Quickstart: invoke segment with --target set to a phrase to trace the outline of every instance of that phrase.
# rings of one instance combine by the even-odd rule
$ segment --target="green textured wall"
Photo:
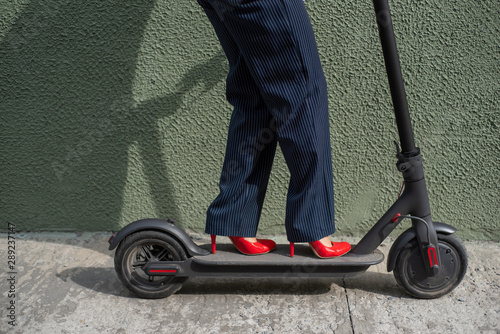
[[[122,1],[0,0],[0,209],[2,221],[11,221],[21,230],[115,230],[133,220],[146,217],[174,218],[182,227],[203,231],[206,207],[216,195],[231,108],[224,100],[226,61],[209,23],[194,0]],[[418,145],[422,148],[434,219],[456,225],[464,238],[500,240],[499,181],[499,25],[500,9],[497,1],[449,0],[398,1],[391,2],[404,77]],[[337,224],[339,233],[361,235],[392,204],[399,190],[400,177],[395,168],[393,140],[397,138],[379,41],[371,1],[354,2],[309,0],[307,6],[316,32],[322,60],[329,84]],[[284,207],[288,175],[282,156],[278,153],[260,227],[261,233],[284,233]]]

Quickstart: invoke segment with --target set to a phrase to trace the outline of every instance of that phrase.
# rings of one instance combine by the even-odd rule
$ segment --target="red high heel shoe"
[[[351,250],[351,245],[346,242],[335,242],[337,243],[332,242],[332,247],[326,246],[319,240],[313,242],[309,242],[311,248],[317,257],[321,258],[325,258],[338,257],[343,255],[347,253]]]
[[[332,247],[324,246],[319,240],[314,242],[309,243],[313,251],[318,257],[323,258],[338,257],[345,254],[350,251],[351,247],[350,243],[345,242],[333,243],[332,241]],[[293,242],[290,242],[290,257],[294,257],[294,251],[295,247]]]
[[[269,252],[276,248],[276,244],[274,241],[267,239],[257,239],[257,242],[250,242],[246,240],[242,237],[229,237],[237,249],[242,253],[246,255],[255,255],[264,254]],[[211,234],[212,249],[212,253],[216,253],[216,236]]]

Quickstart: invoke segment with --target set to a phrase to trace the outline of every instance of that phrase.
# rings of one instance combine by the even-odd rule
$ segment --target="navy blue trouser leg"
[[[251,237],[256,234],[277,142],[283,152],[290,174],[285,223],[288,240],[294,242],[315,241],[335,232],[333,188],[326,84],[309,18],[301,0],[198,0],[203,7],[214,28],[230,63],[230,69],[227,81],[227,99],[234,107],[229,128],[227,147],[220,184],[220,194],[209,207],[207,214],[206,233],[220,235]]]

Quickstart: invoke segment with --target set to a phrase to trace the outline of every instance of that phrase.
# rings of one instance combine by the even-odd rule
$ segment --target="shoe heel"
[[[292,242],[290,242],[290,257],[294,257],[294,243]]]
[[[211,241],[212,253],[216,253],[216,235],[211,235]]]

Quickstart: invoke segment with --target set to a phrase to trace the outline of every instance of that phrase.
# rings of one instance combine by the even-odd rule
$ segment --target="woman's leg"
[[[230,68],[226,84],[228,101],[234,106],[229,128],[225,158],[219,185],[220,193],[207,210],[206,233],[216,235],[251,237],[255,237],[277,144],[274,121],[261,96],[259,90],[250,73],[243,56],[238,46],[210,3],[211,1],[199,0],[212,24],[229,61]]]
[[[238,57],[234,57],[245,64],[250,76],[260,92],[259,105],[263,102],[276,121],[278,140],[291,174],[287,200],[286,227],[288,239],[293,242],[305,242],[318,240],[335,232],[333,193],[333,182],[331,160],[326,82],[321,66],[312,28],[305,8],[301,0],[200,0],[210,4],[213,17],[217,17],[216,31],[223,31],[234,47],[224,47],[227,43],[224,38],[219,37],[225,50],[237,50]],[[238,186],[232,188],[233,194],[224,200],[234,200],[236,205],[242,196],[258,192],[258,187]],[[237,137],[236,132],[253,126],[237,116],[231,122],[231,126],[236,129],[235,137],[229,136],[228,141],[243,141],[249,136]],[[238,146],[228,145],[230,152],[226,152],[226,161],[238,161]],[[245,215],[253,211],[246,208],[237,214],[236,220],[253,219]],[[241,177],[237,171],[240,166],[236,164],[232,178],[241,180],[233,184],[243,184]],[[267,119],[252,130],[253,137],[258,133]],[[247,171],[249,166],[256,169],[255,159],[248,159],[253,162],[242,169]]]
[[[326,83],[319,58],[312,28],[305,8],[301,0],[261,0],[248,1],[227,0],[204,0],[212,6],[214,13],[242,57],[251,77],[257,86],[263,102],[276,120],[278,139],[291,175],[287,200],[286,227],[289,240],[293,242],[305,242],[318,240],[335,232],[334,215],[333,186]],[[246,189],[241,188],[240,196],[246,194]],[[247,125],[234,122],[243,129]]]

